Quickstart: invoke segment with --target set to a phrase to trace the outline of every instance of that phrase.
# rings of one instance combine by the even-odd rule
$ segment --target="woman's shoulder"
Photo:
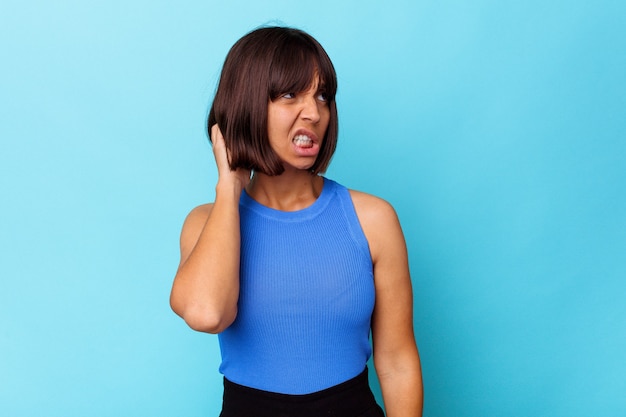
[[[358,211],[370,212],[371,211],[377,212],[378,211],[393,210],[393,207],[388,202],[381,198],[374,195],[346,187],[346,186],[333,180],[326,178],[325,179],[326,184],[338,189],[343,189],[348,192],[355,208]]]
[[[180,238],[181,242],[181,247],[194,246],[198,239],[206,222],[213,207],[213,203],[208,203],[197,206],[190,211],[185,220],[183,225]]]
[[[374,195],[355,190],[349,189],[349,191],[357,216],[366,235],[373,236],[379,231],[389,230],[391,228],[397,227],[399,223],[396,211],[390,203],[383,199]]]
[[[188,226],[192,226],[199,222],[204,223],[208,217],[213,207],[213,203],[205,203],[207,204],[202,204],[192,209],[186,217],[184,227]]]
[[[374,220],[381,218],[384,219],[390,217],[388,216],[396,217],[395,211],[392,205],[385,200],[377,196],[357,190],[348,189],[356,211],[359,216],[363,215]]]
[[[399,220],[395,210],[391,204],[382,198],[366,193],[354,190],[349,190],[356,213],[364,233],[369,243],[373,261],[376,264],[383,254],[391,248],[399,248],[398,244],[403,244],[404,241]]]

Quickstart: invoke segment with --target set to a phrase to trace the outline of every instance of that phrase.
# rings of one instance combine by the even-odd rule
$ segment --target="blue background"
[[[178,260],[178,234],[189,209],[213,198],[216,173],[202,124],[224,58],[231,45],[247,31],[267,22],[299,26],[318,38],[334,61],[339,77],[340,143],[328,176],[351,187],[384,197],[396,207],[405,231],[414,283],[416,337],[421,351],[426,392],[425,416],[623,416],[626,406],[626,2],[618,1],[319,1],[313,3],[237,1],[2,1],[0,8],[0,191],[0,415],[10,416],[216,416],[221,394],[217,337],[192,332],[169,310],[168,295]]]

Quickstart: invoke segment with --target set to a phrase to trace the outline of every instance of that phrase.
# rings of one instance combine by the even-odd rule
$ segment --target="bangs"
[[[286,93],[298,93],[308,90],[313,82],[315,77],[319,77],[319,90],[324,92],[329,101],[334,101],[336,90],[336,75],[332,64],[329,58],[323,50],[318,49],[317,45],[309,43],[307,39],[298,36],[285,39],[282,45],[275,49],[270,69],[269,98],[273,100]]]
[[[309,170],[316,175],[324,172],[329,164],[336,148],[338,133],[337,109],[335,99],[337,88],[337,78],[332,62],[322,46],[310,35],[298,29],[282,27],[264,27],[252,31],[236,42],[228,53],[221,72],[218,87],[207,120],[207,132],[210,138],[212,125],[219,124],[229,156],[229,165],[231,169],[243,168],[272,176],[281,174],[284,170],[283,163],[269,143],[268,130],[268,103],[287,93],[299,94],[307,91],[314,82],[319,82],[317,93],[325,96],[330,115],[329,123],[317,159]]]

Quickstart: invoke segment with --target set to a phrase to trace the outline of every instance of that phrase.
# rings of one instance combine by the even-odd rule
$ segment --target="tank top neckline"
[[[333,186],[334,182],[322,176],[324,181],[322,191],[316,200],[310,205],[302,209],[291,211],[284,211],[268,207],[254,200],[244,189],[241,196],[240,205],[254,211],[262,216],[276,220],[285,221],[299,221],[309,219],[316,216],[323,211],[331,199]]]

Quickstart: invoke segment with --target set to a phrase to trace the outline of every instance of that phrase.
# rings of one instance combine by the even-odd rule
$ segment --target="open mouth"
[[[296,145],[303,148],[309,148],[313,147],[314,143],[313,139],[312,139],[306,135],[301,134],[294,136],[293,143]]]

